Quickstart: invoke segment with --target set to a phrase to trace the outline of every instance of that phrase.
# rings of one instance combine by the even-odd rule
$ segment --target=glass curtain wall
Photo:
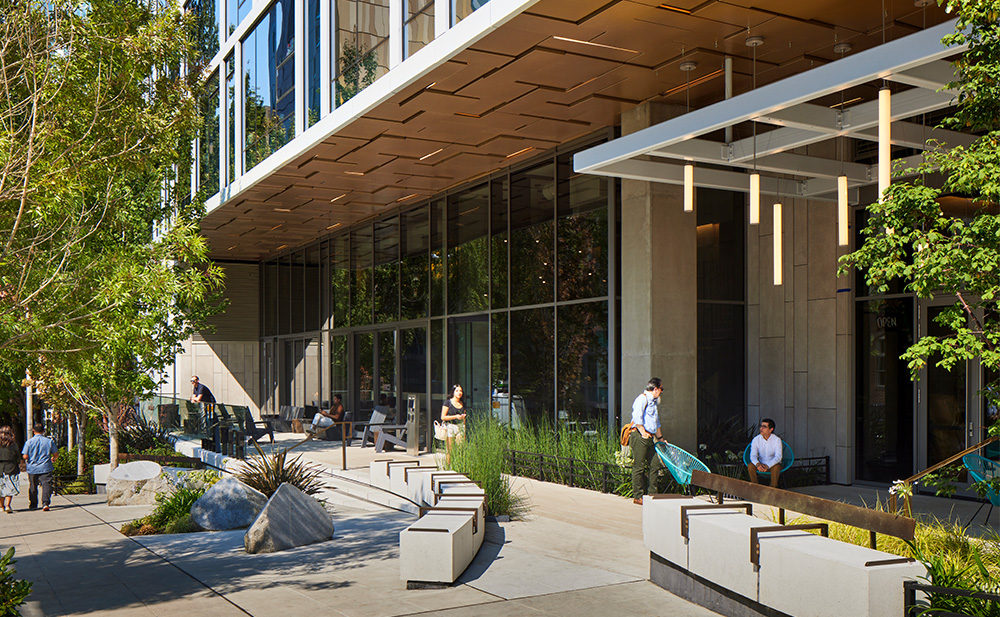
[[[387,72],[389,64],[390,0],[335,0],[333,20],[334,41],[332,64],[335,71],[332,107],[337,107],[352,98]]]
[[[245,92],[244,111],[245,139],[245,162],[247,170],[251,169],[294,137],[295,96],[294,55],[294,2],[290,0],[277,0],[270,10],[265,13],[243,42]]]
[[[236,162],[238,147],[236,143],[236,111],[235,64],[234,55],[230,54],[225,60],[226,70],[226,111],[228,119],[228,139],[227,143],[228,157],[228,167],[227,184],[233,182],[236,177]]]
[[[469,405],[518,426],[529,420],[587,428],[607,423],[615,387],[610,383],[609,274],[615,262],[610,250],[614,181],[576,174],[572,169],[572,152],[554,154],[519,169],[506,171],[421,204],[389,213],[262,264],[263,337],[278,336],[292,342],[277,346],[291,357],[280,364],[296,384],[281,390],[289,400],[326,401],[338,392],[361,421],[380,404],[399,411],[410,395],[418,396],[425,411],[436,418],[450,385],[459,381],[465,388]],[[318,348],[329,345],[328,355],[311,353],[312,331],[326,331]],[[311,376],[312,356],[324,357],[322,373]],[[322,382],[321,396],[315,396],[314,382]]]
[[[435,38],[434,13],[434,0],[406,0],[406,14],[404,26],[405,31],[404,44],[404,57],[407,58],[418,51]]]
[[[216,71],[207,82],[201,104],[202,122],[201,132],[199,138],[199,187],[202,192],[203,197],[207,198],[216,194],[219,190],[220,144],[219,125],[219,75]]]
[[[209,62],[219,50],[219,27],[224,0],[194,0],[187,6],[194,13],[193,30],[193,38],[201,57],[204,62]]]
[[[305,25],[306,40],[305,45],[306,61],[307,65],[306,72],[306,128],[310,127],[319,120],[321,111],[320,104],[321,89],[320,78],[321,65],[320,60],[320,0],[306,0]]]
[[[469,16],[476,10],[487,4],[489,0],[451,0],[452,14],[452,25],[456,24],[463,19]]]

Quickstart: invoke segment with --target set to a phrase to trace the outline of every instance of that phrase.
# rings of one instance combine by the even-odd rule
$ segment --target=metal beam
[[[888,80],[930,90],[942,90],[951,82],[956,79],[955,69],[952,63],[942,60],[938,60],[888,76]]]
[[[792,153],[780,153],[756,158],[756,164],[752,160],[728,161],[728,145],[701,139],[693,139],[655,151],[650,154],[659,157],[714,164],[727,163],[747,169],[755,168],[761,171],[811,177],[835,178],[846,174],[851,181],[868,182],[870,178],[868,165]]]
[[[907,70],[964,51],[961,46],[946,48],[941,45],[941,38],[954,31],[955,19],[823,66],[756,89],[583,151],[574,156],[574,167],[577,172],[596,172],[599,167],[622,161],[766,114],[771,114],[850,87]]]
[[[977,139],[975,135],[908,122],[897,121],[892,123],[891,130],[891,141],[893,145],[923,150],[929,149],[927,144],[928,140],[934,140],[949,147],[961,146],[968,147]],[[878,142],[877,127],[851,132],[850,136],[869,141]]]

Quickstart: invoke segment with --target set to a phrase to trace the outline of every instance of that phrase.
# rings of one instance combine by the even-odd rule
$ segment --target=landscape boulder
[[[191,519],[204,529],[218,531],[246,528],[252,523],[267,502],[266,495],[234,478],[226,478],[216,483],[199,498],[195,502],[191,509]]]
[[[106,485],[107,503],[111,506],[134,505],[152,505],[156,503],[156,494],[161,493],[169,493],[173,491],[173,485],[167,478],[162,475],[162,469],[159,464],[149,461],[134,461],[117,466],[108,476]]]
[[[334,531],[334,525],[329,514],[319,502],[292,485],[285,483],[279,486],[244,536],[245,549],[247,553],[268,553],[330,540]]]

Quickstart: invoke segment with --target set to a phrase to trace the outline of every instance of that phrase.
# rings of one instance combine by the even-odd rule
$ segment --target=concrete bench
[[[375,460],[370,463],[370,481],[372,485],[394,493],[420,505],[419,520],[400,533],[400,573],[408,588],[451,585],[474,559],[485,537],[486,499],[484,490],[462,474],[452,471],[443,471],[431,466],[422,466],[415,460],[392,461],[388,460]]]
[[[735,502],[715,507],[704,500],[688,498],[656,498],[646,495],[643,506],[643,541],[651,553],[651,581],[681,596],[723,614],[764,615],[882,617],[903,614],[903,582],[926,575],[921,564],[879,551],[842,542],[794,529],[780,528],[776,523],[748,515],[745,506]],[[753,555],[752,530],[757,530],[757,556]]]

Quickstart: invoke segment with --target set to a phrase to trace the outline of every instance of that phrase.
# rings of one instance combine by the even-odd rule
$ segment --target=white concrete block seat
[[[650,577],[653,582],[678,595],[724,615],[783,617],[808,617],[887,617],[903,614],[904,582],[926,575],[923,565],[910,559],[808,533],[801,527],[818,527],[826,524],[784,525],[752,516],[754,505],[747,502],[712,503],[709,499],[669,495],[645,496],[643,503],[643,534],[645,546],[650,550]]]
[[[418,520],[400,533],[400,575],[409,588],[450,585],[462,574],[475,557],[485,536],[486,499],[483,489],[461,473],[444,471],[412,461],[375,460],[370,463],[370,481],[372,485],[394,493],[420,505]]]

